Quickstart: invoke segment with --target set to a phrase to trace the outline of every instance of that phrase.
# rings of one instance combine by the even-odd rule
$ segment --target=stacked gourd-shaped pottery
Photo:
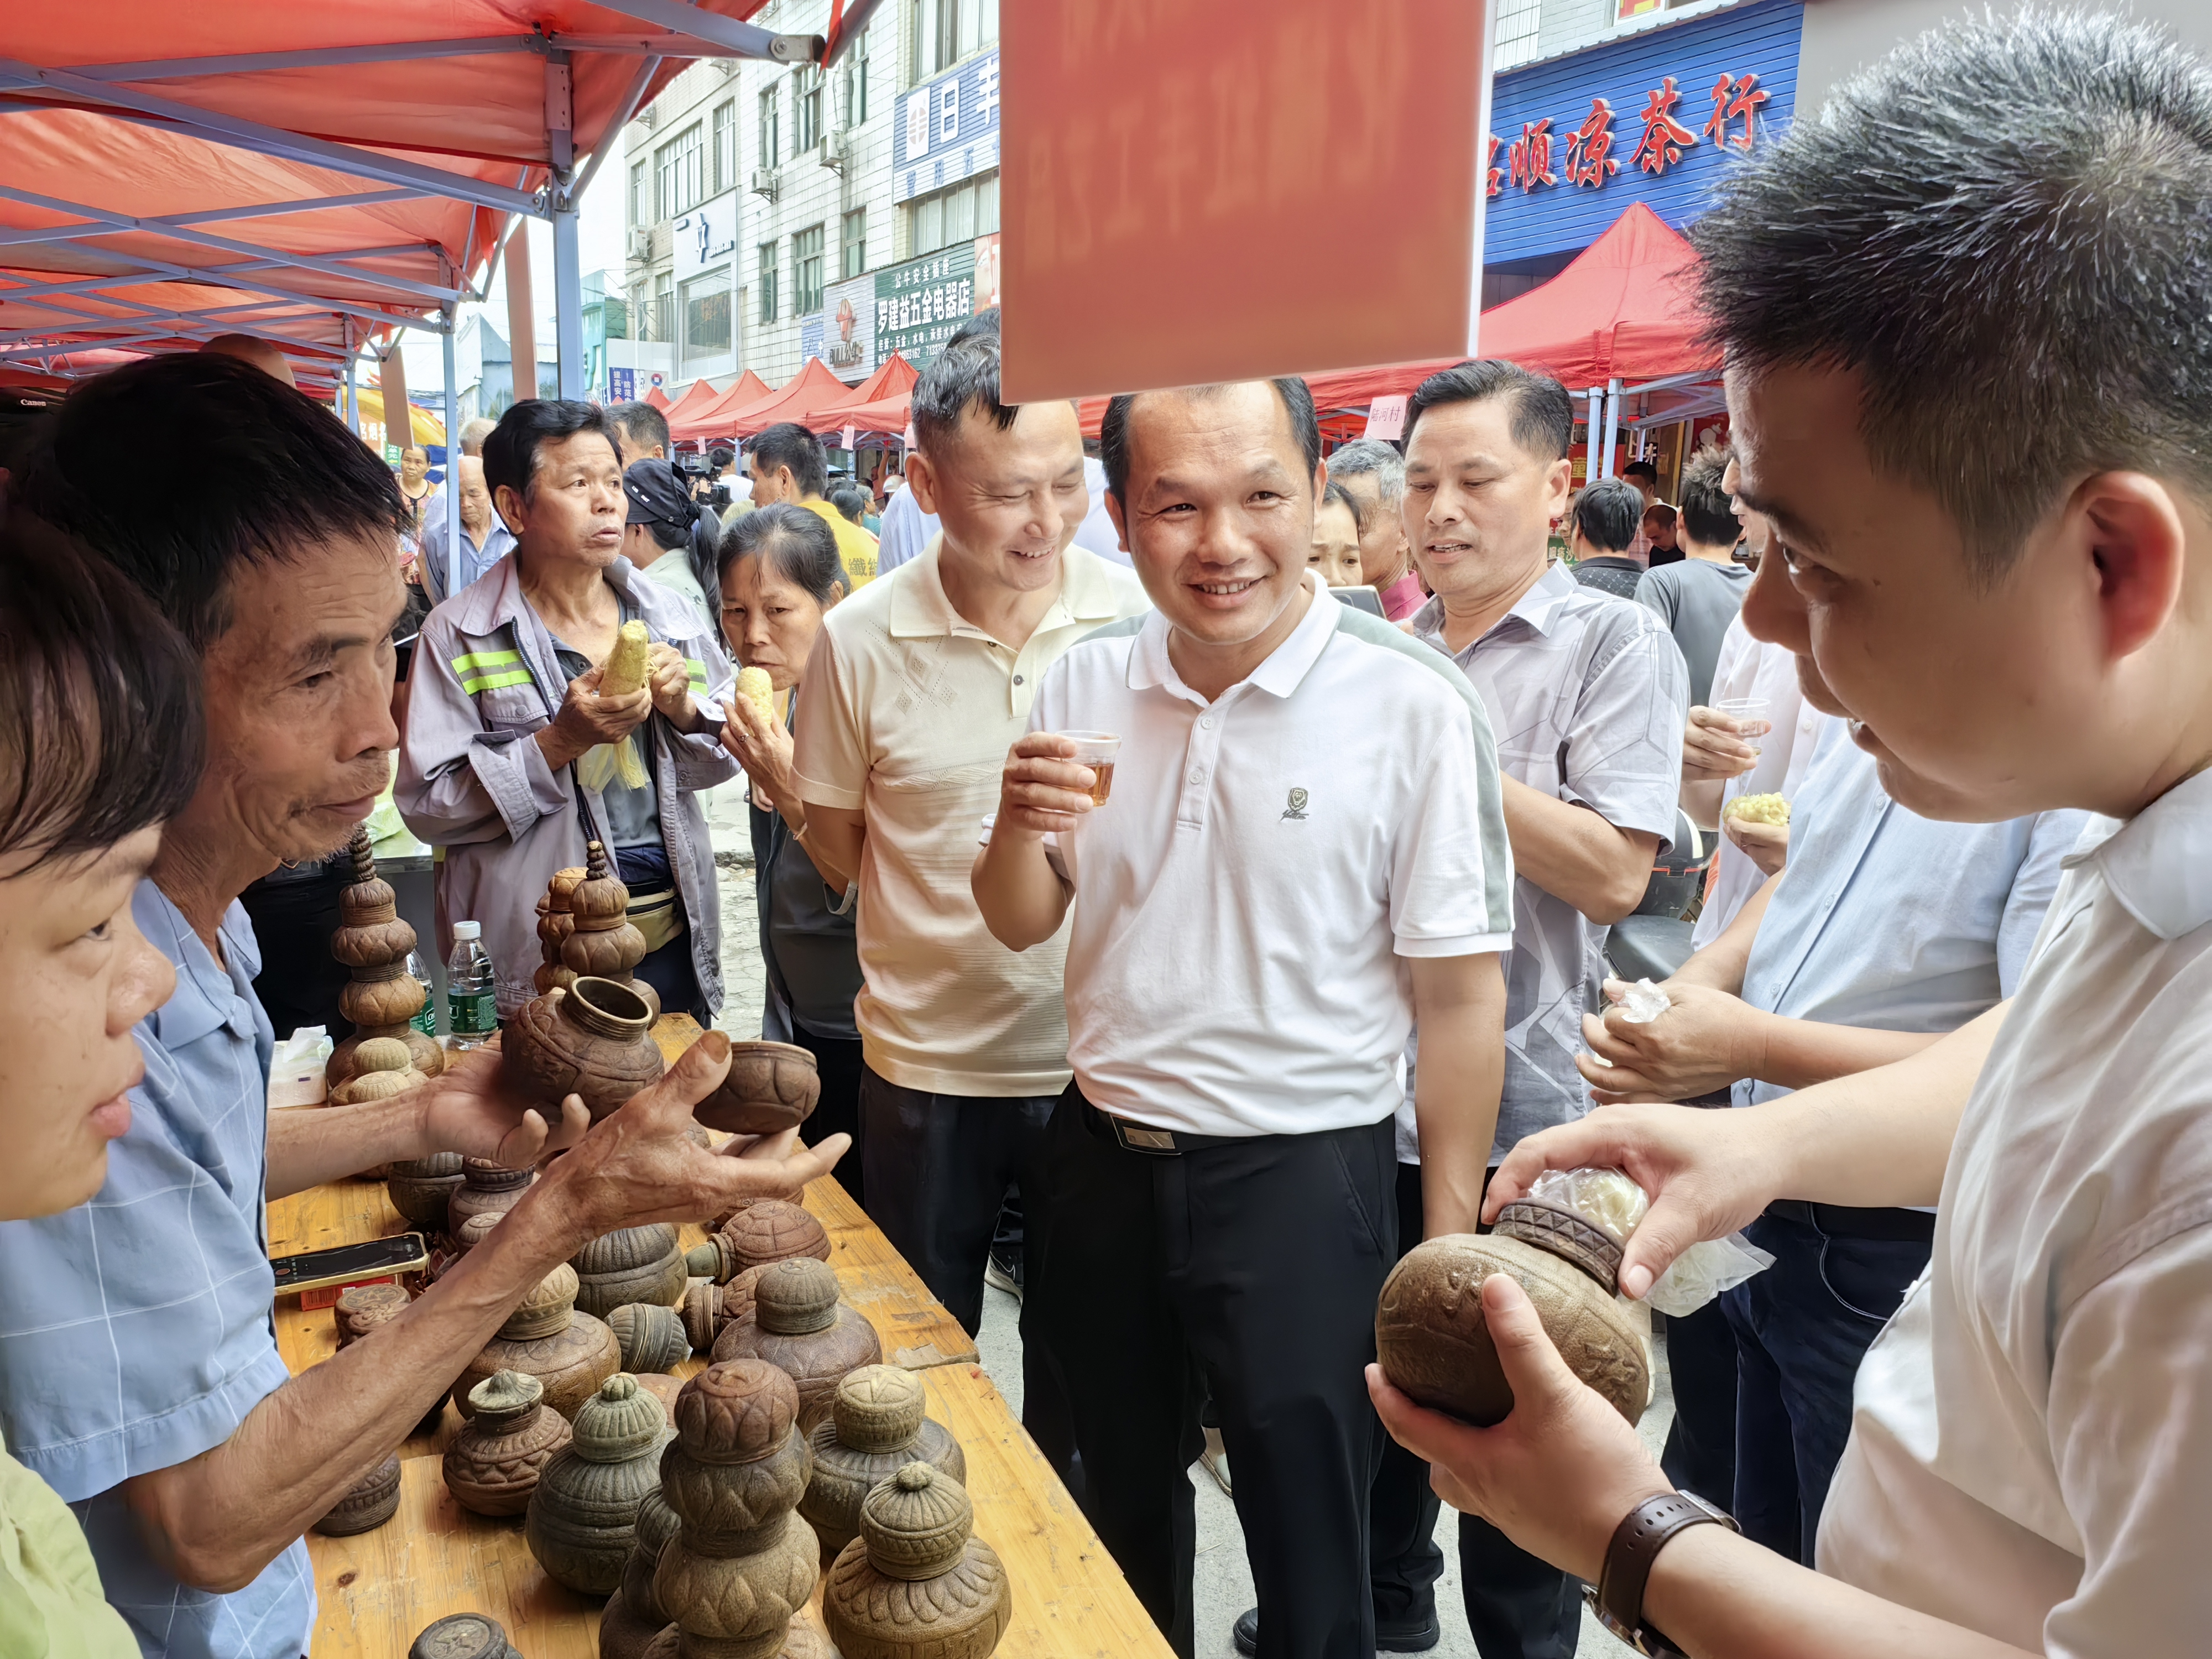
[[[964,1453],[946,1428],[926,1416],[925,1389],[920,1376],[892,1366],[872,1364],[845,1376],[835,1395],[830,1418],[812,1431],[813,1472],[799,1511],[817,1534],[825,1565],[859,1534],[860,1506],[869,1492],[909,1462],[924,1462],[956,1480],[965,1481]]]
[[[579,1274],[578,1307],[604,1319],[627,1304],[647,1304],[672,1308],[681,1300],[686,1284],[685,1261],[675,1225],[653,1224],[606,1233],[587,1244],[570,1260]]]
[[[443,1053],[435,1042],[409,1023],[423,1007],[428,993],[406,970],[407,957],[417,942],[414,928],[398,915],[394,890],[378,876],[366,824],[357,826],[349,849],[354,879],[340,891],[341,927],[331,935],[332,957],[352,970],[350,981],[339,993],[340,1012],[356,1027],[355,1035],[337,1044],[325,1069],[325,1083],[334,1091],[355,1074],[355,1051],[366,1040],[390,1037],[406,1042],[414,1067],[426,1077],[437,1075],[443,1068]]]
[[[844,1547],[829,1571],[823,1601],[823,1621],[842,1659],[982,1659],[994,1650],[1011,1622],[1012,1589],[1003,1564],[988,1544],[973,1536],[973,1505],[962,1484],[924,1462],[913,1462],[873,1489],[860,1504],[860,1535]]]
[[[581,975],[565,990],[556,988],[526,1003],[503,1032],[501,1059],[506,1080],[516,1092],[556,1109],[568,1094],[579,1095],[594,1120],[611,1114],[663,1074],[665,1061],[648,1033],[656,1014],[640,993],[650,988]]]
[[[580,866],[557,871],[538,902],[538,934],[541,945],[542,962],[532,980],[536,994],[542,995],[572,984],[576,975],[562,960],[561,945],[574,927],[569,901],[575,886],[584,878],[586,872]]]
[[[653,1303],[632,1303],[616,1307],[605,1318],[620,1349],[623,1369],[635,1375],[643,1373],[667,1373],[691,1353],[692,1346],[678,1310]]]
[[[1622,1248],[1603,1231],[1562,1206],[1522,1200],[1504,1205],[1491,1233],[1446,1235],[1429,1240],[1403,1257],[1388,1277],[1378,1299],[1376,1328],[1378,1362],[1392,1383],[1419,1402],[1481,1427],[1494,1425],[1510,1413],[1514,1401],[1486,1323],[1481,1286],[1492,1273],[1507,1273],[1522,1286],[1568,1367],[1634,1424],[1649,1401],[1650,1377],[1639,1322],[1613,1295]]]
[[[732,1042],[729,1070],[723,1082],[694,1109],[700,1120],[715,1128],[744,1134],[769,1134],[795,1127],[810,1116],[818,1102],[821,1086],[817,1060],[811,1051],[795,1045],[766,1041]]]
[[[827,1265],[806,1256],[775,1263],[760,1274],[752,1310],[727,1325],[717,1338],[712,1354],[717,1362],[750,1357],[764,1359],[789,1375],[798,1389],[801,1431],[811,1434],[816,1425],[828,1418],[839,1384],[852,1370],[882,1361],[880,1339],[866,1319],[842,1301],[836,1276]]]
[[[442,1152],[423,1159],[397,1162],[389,1166],[386,1184],[387,1195],[394,1208],[412,1224],[432,1233],[443,1233],[448,1229],[450,1200],[464,1183],[463,1158],[459,1152]]]
[[[503,1627],[496,1621],[477,1613],[459,1613],[440,1618],[418,1633],[409,1650],[408,1659],[521,1659],[509,1643]]]
[[[573,1267],[561,1262],[523,1299],[453,1386],[453,1399],[465,1419],[472,1414],[471,1393],[477,1383],[501,1370],[516,1370],[532,1376],[543,1385],[544,1404],[574,1423],[580,1410],[620,1369],[619,1350],[612,1332],[603,1322],[573,1307],[578,1281]]]
[[[600,1617],[598,1659],[641,1659],[658,1635],[672,1624],[654,1590],[654,1576],[665,1547],[677,1536],[682,1522],[665,1498],[665,1485],[641,1500],[636,1516],[632,1548],[625,1562],[620,1584],[605,1605]]]
[[[659,1604],[681,1633],[675,1649],[685,1659],[768,1659],[781,1651],[793,1615],[805,1605],[818,1576],[813,1532],[795,1511],[811,1472],[810,1446],[796,1423],[799,1401],[790,1379],[773,1366],[756,1359],[714,1364],[687,1384],[678,1400],[678,1440],[662,1454],[661,1492],[683,1523],[678,1534],[661,1553],[653,1582]]]
[[[532,1553],[550,1577],[579,1593],[606,1596],[617,1587],[633,1540],[636,1514],[643,1498],[659,1486],[659,1450],[669,1431],[663,1406],[625,1373],[609,1377],[575,1414],[572,1443],[555,1454],[544,1466],[526,1507],[526,1536]]]
[[[374,1037],[359,1042],[352,1058],[352,1076],[329,1092],[329,1103],[335,1105],[352,1105],[390,1098],[425,1082],[424,1074],[414,1067],[406,1042],[392,1037]]]
[[[483,1516],[503,1516],[523,1513],[548,1462],[573,1439],[569,1422],[544,1404],[544,1387],[537,1376],[503,1370],[474,1385],[469,1393],[470,1419],[455,1435],[442,1456],[442,1473],[448,1490],[460,1507]]]
[[[643,934],[627,920],[629,896],[626,885],[613,873],[605,848],[597,840],[587,842],[586,874],[569,891],[569,908],[573,925],[560,945],[562,963],[577,977],[605,977],[631,986],[649,1006],[648,1024],[660,1015],[657,994],[648,984],[635,981],[634,971],[647,952]]]
[[[533,1170],[507,1169],[485,1159],[470,1158],[463,1159],[464,1181],[449,1199],[447,1230],[458,1242],[469,1219],[479,1214],[502,1214],[520,1201],[524,1189],[536,1179]]]
[[[340,1498],[331,1510],[313,1523],[313,1530],[331,1537],[358,1534],[381,1526],[396,1513],[400,1496],[401,1465],[396,1451],[374,1467]]]

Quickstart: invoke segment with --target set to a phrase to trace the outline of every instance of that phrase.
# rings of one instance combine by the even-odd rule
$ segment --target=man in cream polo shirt
[[[1479,694],[1442,655],[1335,600],[1306,574],[1314,501],[1326,478],[1310,395],[1296,379],[1115,398],[1101,434],[1111,507],[1157,611],[1079,642],[1052,671],[1012,755],[974,891],[994,934],[1017,949],[1055,949],[1066,923],[1066,993],[1074,1084],[1051,1119],[1042,1187],[1029,1188],[1031,1262],[1023,1333],[1066,1377],[1091,1521],[1170,1643],[1192,1653],[1193,1487],[1203,1396],[1217,1406],[1259,1600],[1260,1653],[1365,1659],[1375,1649],[1368,1585],[1367,1493],[1382,1444],[1360,1383],[1380,1285],[1397,1255],[1394,1114],[1402,1095],[1401,1052],[1417,1010],[1425,1044],[1418,1083],[1426,1218],[1435,1232],[1472,1231],[1497,1116],[1504,1055],[1500,954],[1510,946],[1512,877],[1495,750]],[[1091,771],[1073,763],[1071,728],[1121,734],[1109,798],[1093,809]]]
[[[806,846],[829,870],[859,871],[858,948],[864,983],[854,1009],[864,1051],[860,1139],[871,1217],[970,1334],[981,1324],[984,1269],[1000,1206],[1036,1148],[1054,1101],[1068,1080],[1060,939],[1018,955],[990,937],[968,887],[977,821],[994,805],[1006,751],[1024,730],[1044,672],[1082,635],[1149,606],[1132,574],[1070,544],[1088,508],[1080,430],[1073,406],[1060,402],[1012,409],[1000,403],[997,313],[986,313],[945,347],[914,389],[909,487],[942,528],[926,552],[829,611],[799,697],[793,762],[810,812]],[[1031,1431],[1060,1464],[1066,1436],[1037,1418],[1051,1391],[1032,1383]]]

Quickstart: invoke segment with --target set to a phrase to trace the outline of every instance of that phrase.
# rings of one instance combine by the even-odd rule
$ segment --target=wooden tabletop
[[[825,1225],[843,1296],[878,1328],[887,1360],[921,1373],[933,1416],[953,1433],[966,1455],[978,1534],[1001,1555],[1014,1590],[1013,1620],[997,1652],[1012,1659],[1086,1659],[1091,1656],[1166,1656],[1170,1650],[1077,1506],[981,1370],[973,1342],[832,1178],[810,1185],[804,1203]],[[401,1508],[386,1525],[356,1538],[308,1537],[321,1606],[313,1659],[399,1659],[421,1628],[446,1613],[474,1610],[499,1620],[525,1659],[596,1659],[599,1600],[567,1591],[546,1577],[526,1547],[520,1519],[481,1518],[455,1505],[443,1486],[439,1455],[459,1419],[447,1405],[436,1433],[412,1437],[402,1446]],[[281,1255],[381,1237],[408,1230],[378,1182],[346,1181],[313,1189],[268,1206],[270,1251]],[[337,1343],[333,1310],[303,1310],[296,1296],[280,1297],[275,1316],[280,1349],[295,1374],[332,1355]],[[701,1034],[688,1018],[671,1015],[653,1032],[672,1060]],[[689,1376],[707,1363],[696,1355],[677,1368]],[[706,1237],[696,1225],[682,1230],[687,1248]]]

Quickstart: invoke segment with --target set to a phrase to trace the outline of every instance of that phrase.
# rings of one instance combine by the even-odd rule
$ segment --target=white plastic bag
[[[1703,1241],[1690,1247],[1656,1281],[1642,1300],[1657,1311],[1670,1317],[1686,1316],[1772,1264],[1774,1258],[1735,1233],[1723,1239]],[[1648,1194],[1623,1171],[1612,1168],[1586,1168],[1571,1170],[1544,1170],[1531,1185],[1528,1198],[1569,1209],[1623,1246],[1650,1211]]]
[[[1626,988],[1616,1006],[1622,1010],[1624,1022],[1634,1024],[1650,1024],[1669,1010],[1671,1002],[1665,992],[1649,978],[1642,978]]]

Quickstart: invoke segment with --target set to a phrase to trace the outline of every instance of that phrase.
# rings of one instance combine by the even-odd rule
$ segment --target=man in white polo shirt
[[[1083,634],[1148,608],[1134,576],[1070,543],[1088,507],[1080,429],[1071,404],[1002,405],[997,329],[978,319],[933,359],[912,395],[918,449],[909,459],[909,489],[942,525],[925,554],[865,586],[827,613],[799,700],[793,752],[800,795],[811,805],[806,844],[829,870],[859,871],[858,948],[864,983],[854,1009],[863,1048],[860,1146],[871,1217],[969,1333],[978,1329],[994,1223],[1069,1076],[1061,990],[1062,940],[1018,955],[990,937],[968,888],[977,821],[994,805],[1006,750],[1024,731],[1042,674]],[[1055,1392],[1033,1373],[1024,1409],[1033,1433],[1066,1474],[1066,1433],[1044,1417]]]
[[[1015,949],[1048,948],[1067,918],[1066,996],[1074,1083],[1051,1121],[1042,1188],[1032,1191],[1025,1344],[1046,1347],[1067,1380],[1091,1521],[1177,1650],[1192,1653],[1193,1462],[1205,1394],[1218,1407],[1259,1599],[1261,1653],[1365,1659],[1375,1645],[1367,1582],[1367,1492],[1382,1444],[1358,1382],[1397,1237],[1393,1127],[1404,1042],[1417,1010],[1424,1035],[1419,1099],[1428,1221],[1437,1232],[1472,1230],[1504,1068],[1502,952],[1510,945],[1511,874],[1493,745],[1480,699],[1446,660],[1385,623],[1334,603],[1306,573],[1315,499],[1325,479],[1311,398],[1292,380],[1115,398],[1101,433],[1113,513],[1158,611],[1079,642],[1051,672],[1009,760],[998,818],[975,873],[975,896],[994,934]],[[1094,773],[1073,761],[1072,728],[1121,735],[1109,799],[1093,809]]]

